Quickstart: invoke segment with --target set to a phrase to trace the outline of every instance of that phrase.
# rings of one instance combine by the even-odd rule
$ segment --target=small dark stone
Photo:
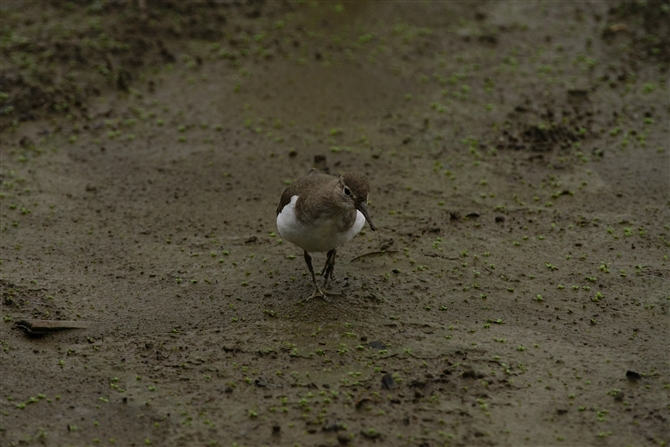
[[[481,216],[480,215],[480,214],[476,212],[472,212],[474,213],[470,213],[465,216],[466,218],[470,218],[475,219]]]
[[[480,372],[476,372],[473,370],[467,370],[462,373],[462,378],[467,378],[480,379],[484,377],[484,374]]]
[[[495,218],[495,222],[497,223],[501,223],[505,221],[505,217],[503,216],[496,216]]]
[[[268,385],[267,381],[261,377],[257,378],[254,381],[255,386],[260,387],[267,387]]]
[[[246,243],[253,243],[257,241],[259,239],[255,236],[252,236],[248,238],[245,242]]]
[[[361,430],[361,435],[369,439],[376,439],[380,437],[381,435],[380,433],[373,429],[368,429],[370,430]]]
[[[568,410],[563,408],[559,408],[558,410],[557,408],[557,414],[562,415],[567,413],[568,411]]]
[[[20,146],[24,148],[29,148],[34,146],[34,142],[29,138],[25,136],[21,138],[21,139],[19,142]]]
[[[388,249],[394,244],[394,240],[391,238],[383,241],[382,245],[380,246],[380,250],[382,250],[383,251]]]
[[[382,386],[384,389],[389,390],[396,388],[396,384],[393,378],[390,374],[385,374],[382,378]]]
[[[493,45],[497,44],[498,40],[496,36],[492,35],[482,35],[477,39],[482,43],[487,43]]]
[[[373,341],[369,343],[368,342],[367,346],[373,349],[377,350],[381,350],[386,349],[386,345],[379,341]]]
[[[350,436],[347,435],[343,433],[339,434],[338,433],[337,439],[340,444],[344,445],[349,444],[351,440]]]
[[[117,86],[119,90],[128,91],[130,82],[131,80],[131,75],[129,71],[124,69],[120,69],[117,75]]]
[[[627,380],[636,381],[642,378],[642,377],[639,373],[629,370],[626,373],[626,377],[629,379]]]
[[[328,422],[323,426],[322,430],[328,432],[336,432],[342,430],[344,430],[344,428],[343,424],[342,424],[337,421],[332,421],[334,422]]]
[[[246,13],[246,17],[253,19],[259,18],[261,15],[261,11],[257,9],[251,11]]]
[[[568,95],[571,97],[582,98],[586,98],[588,95],[588,91],[584,89],[571,89],[569,90],[568,91]]]
[[[355,407],[356,409],[360,409],[364,404],[373,401],[368,397],[364,397],[355,403]]]
[[[276,424],[272,426],[272,431],[275,435],[276,434],[280,433],[282,427],[277,424]]]

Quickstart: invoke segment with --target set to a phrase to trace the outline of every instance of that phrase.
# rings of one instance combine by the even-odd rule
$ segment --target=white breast
[[[335,219],[322,218],[308,225],[304,224],[298,220],[295,214],[295,206],[298,196],[294,195],[291,200],[282,210],[277,217],[277,227],[279,232],[283,238],[297,245],[307,252],[325,252],[338,247],[349,241],[360,232],[365,223],[365,218],[361,212],[357,210],[357,216],[354,224],[350,229],[343,233],[338,233],[338,223]]]

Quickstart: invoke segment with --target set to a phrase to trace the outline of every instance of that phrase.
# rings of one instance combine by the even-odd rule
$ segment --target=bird
[[[289,186],[283,191],[277,210],[277,227],[281,237],[303,249],[305,260],[312,278],[315,290],[306,300],[319,297],[329,302],[328,296],[339,296],[343,294],[332,292],[326,289],[329,279],[332,280],[337,249],[359,233],[367,221],[371,230],[377,231],[370,217],[367,206],[370,189],[368,180],[363,174],[356,172],[346,172],[339,176],[330,175],[311,168],[308,173]],[[325,279],[322,287],[318,285],[313,267],[310,252],[327,252],[326,263],[321,273]]]

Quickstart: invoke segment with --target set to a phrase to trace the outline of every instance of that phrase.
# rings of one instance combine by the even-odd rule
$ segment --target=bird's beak
[[[363,202],[359,204],[358,204],[356,208],[363,214],[371,229],[371,230],[376,231],[375,225],[372,222],[368,212],[367,205]]]

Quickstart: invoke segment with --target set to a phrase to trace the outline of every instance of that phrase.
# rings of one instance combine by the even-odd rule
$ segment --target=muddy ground
[[[2,2],[0,114],[1,196],[0,445],[142,446],[376,445],[661,446],[670,443],[670,284],[669,4],[665,2],[246,2]],[[365,230],[340,250],[332,288],[345,294],[331,302],[305,299],[312,290],[300,249],[278,238],[274,212],[283,189],[313,166],[336,174],[350,169],[366,173],[372,186],[369,210],[379,231]],[[16,323],[31,318],[87,321],[92,327],[30,338]]]

